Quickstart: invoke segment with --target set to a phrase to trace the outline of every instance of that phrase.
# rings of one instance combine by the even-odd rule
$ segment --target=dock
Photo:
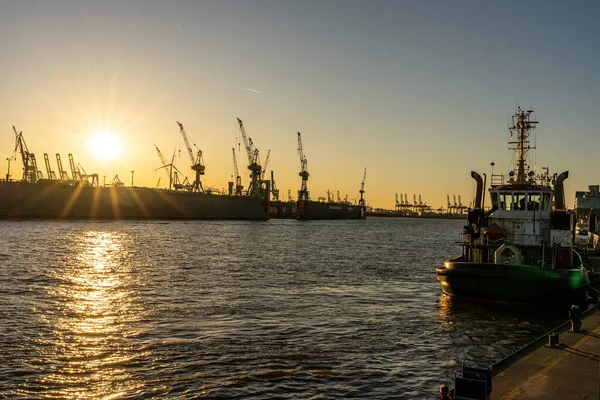
[[[559,344],[551,348],[548,344],[548,340],[543,337],[534,342],[493,366],[492,391],[491,400],[501,400],[520,399],[524,400],[545,399],[586,399],[595,400],[600,398],[600,310],[597,306],[586,312],[582,319],[583,323],[580,333],[569,332],[570,323],[563,324],[555,330],[559,335]]]

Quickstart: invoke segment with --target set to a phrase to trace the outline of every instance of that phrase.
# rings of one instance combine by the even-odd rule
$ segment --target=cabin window
[[[551,197],[549,193],[544,193],[542,196],[542,210],[547,211],[549,211],[551,207],[550,205],[551,199]]]
[[[513,198],[514,210],[525,210],[526,208],[526,195],[523,193],[517,193],[513,195]]]
[[[530,210],[539,210],[540,208],[540,194],[536,194],[530,193],[528,194],[528,198],[527,209]]]
[[[510,193],[504,193],[500,194],[500,199],[501,203],[500,205],[500,209],[505,210],[510,210],[514,209],[513,206],[513,195]]]
[[[498,194],[496,193],[490,193],[491,203],[492,203],[492,207],[499,208],[498,203]]]

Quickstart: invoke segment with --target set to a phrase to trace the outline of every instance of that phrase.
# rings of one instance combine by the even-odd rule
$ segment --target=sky
[[[48,153],[56,172],[55,152],[60,154],[66,166],[69,152],[88,174],[97,173],[109,183],[117,173],[123,182],[140,186],[164,186],[168,181],[154,146],[158,148],[192,179],[193,173],[176,121],[180,121],[193,142],[202,150],[207,174],[202,178],[206,187],[226,188],[233,172],[232,149],[235,145],[243,184],[248,186],[247,158],[237,124],[238,116],[264,159],[270,149],[270,165],[283,198],[290,189],[294,198],[300,186],[297,132],[301,132],[310,175],[308,186],[312,198],[326,196],[327,189],[356,200],[366,166],[365,197],[372,207],[394,208],[394,193],[415,195],[434,208],[446,205],[446,196],[461,195],[463,205],[473,200],[475,185],[469,171],[490,174],[492,161],[496,172],[508,170],[512,154],[507,147],[509,121],[517,106],[537,111],[535,170],[548,166],[551,172],[571,171],[565,184],[567,203],[573,205],[574,192],[600,182],[597,165],[600,136],[600,30],[598,1],[533,1],[335,0],[103,1],[0,1],[0,176],[4,177],[14,149],[13,125],[22,132],[27,145],[43,168],[43,153]],[[121,151],[117,158],[103,161],[89,144],[106,131],[115,136]],[[11,163],[11,178],[20,179],[22,164],[19,157]]]

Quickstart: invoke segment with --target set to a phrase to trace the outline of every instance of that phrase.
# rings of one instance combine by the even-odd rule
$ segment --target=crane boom
[[[56,153],[57,164],[60,177],[61,181],[62,180],[68,181],[70,179],[66,171],[64,171],[62,164],[61,158],[59,153]]]
[[[360,196],[359,205],[364,206],[365,206],[364,194],[365,192],[364,187],[366,179],[367,168],[365,166],[365,168],[361,185],[360,192],[359,190]]]
[[[154,144],[157,153],[162,165],[162,166],[158,169],[163,168],[167,174],[169,178],[170,187],[172,182],[171,177],[171,170],[166,168],[170,166],[165,157],[158,147]]]
[[[297,132],[298,144],[298,153],[300,157],[300,161],[301,169],[299,175],[302,179],[301,187],[298,193],[298,201],[302,200],[309,201],[309,194],[307,188],[307,181],[309,177],[309,174],[307,170],[307,161],[303,149],[301,134],[300,132]]]
[[[81,174],[74,162],[73,155],[70,153],[69,152],[68,157],[70,166],[73,180],[81,181],[82,179]]]
[[[48,179],[55,180],[57,180],[57,177],[55,172],[51,170],[51,166],[48,154],[46,153],[44,153],[44,159],[48,176]]]
[[[247,168],[251,171],[251,181],[247,190],[248,195],[261,198],[263,195],[261,186],[262,184],[262,168],[260,164],[259,154],[259,150],[255,148],[251,138],[248,138],[241,118],[237,118],[241,134],[243,139],[247,154],[249,163]]]
[[[192,164],[190,168],[196,172],[196,176],[193,184],[191,188],[192,191],[196,191],[203,192],[204,190],[201,181],[200,176],[205,174],[205,168],[203,160],[202,152],[194,143],[194,147],[198,150],[195,158],[194,156],[187,133],[185,131],[182,124],[180,122],[176,121],[180,129],[181,134],[183,138]]]
[[[237,118],[239,126],[240,131],[242,136],[248,159],[248,165],[252,164],[253,154],[252,148],[251,146],[252,142],[248,140],[242,120],[239,118]]]
[[[269,163],[270,157],[270,148],[267,153],[267,155],[264,164],[263,163],[262,179],[264,179],[267,168]]]
[[[34,154],[29,152],[22,133],[17,131],[14,125],[13,130],[15,134],[15,153],[17,150],[20,152],[23,164],[23,181],[35,183],[39,176],[39,175]]]
[[[163,154],[158,147],[154,144],[156,150],[159,158],[163,167],[168,165],[168,163],[166,159]]]
[[[180,133],[181,133],[191,162],[193,166],[195,163],[195,159],[191,145],[188,137],[185,131],[183,126],[180,122],[176,121],[180,129]]]

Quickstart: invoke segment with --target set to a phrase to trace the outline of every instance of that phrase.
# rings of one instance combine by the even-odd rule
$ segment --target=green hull
[[[442,267],[436,269],[437,277],[441,284],[442,292],[452,297],[504,304],[543,305],[562,305],[585,300],[588,279],[585,269],[551,269],[534,266],[449,261]]]

